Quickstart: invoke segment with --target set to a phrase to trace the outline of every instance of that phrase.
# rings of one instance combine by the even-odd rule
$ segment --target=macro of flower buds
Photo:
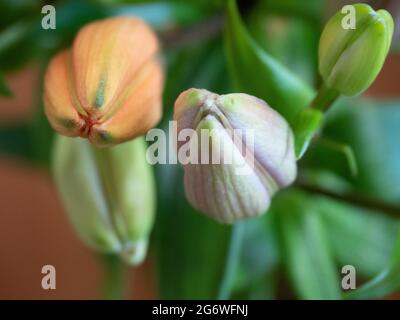
[[[190,144],[195,135],[198,139],[197,150],[202,161],[198,163],[190,162],[184,165],[184,181],[186,194],[190,203],[197,209],[222,223],[233,223],[242,218],[258,216],[266,212],[270,204],[271,198],[278,189],[290,185],[296,177],[297,171],[292,131],[285,119],[263,101],[250,95],[238,93],[223,95],[218,95],[203,89],[190,89],[180,94],[175,103],[174,112],[174,118],[177,122],[178,134],[186,129],[194,130],[197,134],[190,137]],[[238,130],[242,131],[241,140],[237,141],[236,137],[233,133]],[[178,154],[186,144],[178,139]],[[214,154],[218,156],[220,161],[214,161]],[[251,133],[253,139],[248,139],[247,133]],[[226,161],[226,155],[231,155],[230,161]],[[210,147],[203,147],[207,142]]]
[[[355,19],[354,28],[345,24],[345,14],[340,11],[335,14],[329,21],[325,27],[320,39],[319,50],[319,70],[327,87],[335,90],[341,94],[348,96],[352,96],[360,93],[368,88],[376,78],[382,67],[390,48],[394,27],[394,23],[390,13],[382,9],[375,12],[368,4],[356,4],[349,7],[354,8],[354,17]]]
[[[247,300],[323,300],[400,299],[400,87],[396,79],[400,71],[400,0],[206,0],[72,0],[68,1],[0,0],[0,249],[3,261],[0,265],[0,299],[37,300],[69,299],[157,300],[148,304],[136,303],[128,317],[187,318],[195,314],[251,318],[258,313]],[[260,305],[260,313],[271,313]]]
[[[161,100],[163,81],[162,67],[157,57],[158,47],[158,40],[152,30],[140,19],[132,17],[116,17],[93,22],[83,27],[77,35],[71,48],[58,53],[49,63],[45,77],[44,100],[46,114],[52,127],[62,135],[73,137],[79,136],[87,138],[96,146],[111,146],[126,141],[143,134],[157,123],[161,116]]]
[[[151,166],[146,162],[145,155],[146,143],[142,137],[111,148],[99,149],[91,145],[86,139],[65,137],[58,135],[56,139],[53,160],[53,172],[60,195],[72,223],[80,237],[88,246],[102,253],[117,253],[126,261],[131,264],[139,264],[144,258],[146,253],[149,234],[153,225],[155,210],[155,192],[154,179]]]

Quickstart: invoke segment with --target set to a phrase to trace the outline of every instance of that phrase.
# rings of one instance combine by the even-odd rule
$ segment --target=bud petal
[[[161,116],[161,99],[163,79],[161,64],[157,61],[158,41],[155,35],[145,23],[138,19],[131,17],[117,17],[94,22],[89,24],[80,30],[76,37],[71,50],[64,51],[56,56],[49,64],[45,78],[45,89],[44,98],[46,115],[54,129],[64,135],[86,137],[97,146],[109,146],[129,140],[142,134],[157,123]]]
[[[153,223],[155,207],[154,203],[155,199],[154,183],[151,168],[146,161],[145,156],[146,145],[142,137],[132,141],[110,148],[98,150],[85,139],[74,139],[61,136],[57,136],[54,153],[53,170],[57,186],[68,214],[81,239],[88,245],[96,250],[106,253],[118,253],[130,263],[136,264],[142,261],[146,252],[148,237]]]
[[[319,48],[319,70],[327,87],[337,90],[340,94],[351,96],[360,93],[368,88],[376,78],[382,67],[389,50],[393,33],[393,20],[390,14],[384,10],[374,11],[368,4],[353,4],[355,12],[355,29],[348,28],[344,28],[343,22],[346,14],[344,14],[340,11],[331,18],[325,27],[321,36]]]
[[[46,74],[44,100],[45,112],[50,123],[56,131],[67,136],[76,136],[80,135],[82,129],[85,125],[85,121],[74,107],[77,103],[74,96],[71,93],[69,80],[70,78],[67,64],[69,52],[65,50],[56,55],[50,63]]]
[[[199,140],[197,147],[201,164],[191,163],[184,165],[186,194],[189,201],[194,207],[223,223],[232,223],[239,219],[263,214],[269,207],[271,198],[278,189],[289,185],[295,180],[297,170],[294,149],[293,134],[287,122],[274,110],[263,101],[247,94],[237,94],[217,95],[206,90],[190,89],[180,94],[175,104],[174,117],[178,126],[178,133],[185,129],[194,129]],[[231,133],[240,130],[243,134],[239,143]],[[252,145],[245,135],[250,129],[254,136],[254,142]],[[185,142],[178,141],[178,149],[184,148]],[[219,156],[219,163],[213,162],[214,155]],[[231,155],[231,162],[226,162],[225,155]],[[248,160],[249,153],[254,162]],[[238,168],[247,173],[239,173]]]

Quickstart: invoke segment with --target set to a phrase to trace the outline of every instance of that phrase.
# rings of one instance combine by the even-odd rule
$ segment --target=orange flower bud
[[[80,30],[75,39],[72,48],[61,52],[54,57],[48,67],[45,77],[44,100],[46,114],[52,127],[61,134],[72,137],[77,136],[86,137],[97,146],[111,146],[126,141],[143,134],[158,122],[162,114],[161,101],[163,82],[162,67],[157,58],[158,40],[152,30],[142,20],[132,17],[116,17],[94,22],[87,25]]]

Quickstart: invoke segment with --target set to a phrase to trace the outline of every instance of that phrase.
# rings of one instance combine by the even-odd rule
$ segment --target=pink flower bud
[[[185,178],[185,189],[188,200],[197,209],[217,220],[224,223],[232,223],[242,218],[258,216],[266,212],[270,204],[271,198],[278,189],[290,185],[295,179],[297,171],[294,149],[294,140],[292,132],[286,120],[263,101],[250,95],[237,93],[224,95],[217,95],[206,90],[190,89],[180,94],[175,103],[174,118],[177,122],[178,130],[178,154],[188,145],[183,141],[179,141],[179,133],[186,129],[194,130],[190,140],[191,145],[197,146],[196,150],[189,149],[191,154],[195,151],[199,152],[198,163],[190,163],[184,164]],[[193,144],[195,137],[199,142]]]

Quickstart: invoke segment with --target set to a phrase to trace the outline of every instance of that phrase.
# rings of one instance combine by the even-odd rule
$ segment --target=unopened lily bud
[[[356,4],[352,6],[353,10],[337,12],[329,21],[325,27],[321,36],[319,47],[319,70],[327,87],[334,89],[341,94],[349,96],[356,95],[367,89],[374,81],[381,69],[390,48],[394,26],[392,16],[385,10],[374,11],[368,4]],[[354,19],[353,23],[347,19]]]
[[[266,212],[270,204],[271,198],[278,189],[290,185],[295,179],[297,170],[294,149],[294,140],[292,132],[286,120],[263,101],[250,95],[237,93],[224,95],[218,95],[206,90],[190,89],[180,94],[175,103],[174,118],[177,122],[178,136],[178,156],[187,145],[184,141],[180,141],[179,135],[187,129],[193,133],[189,140],[191,145],[197,146],[198,156],[198,162],[189,162],[184,165],[184,180],[186,195],[189,201],[195,208],[222,223],[233,223],[242,218],[258,216]],[[199,139],[198,144],[193,144],[193,139]]]
[[[163,75],[161,65],[157,58],[158,41],[152,30],[141,20],[131,17],[116,17],[90,23],[81,29],[74,40],[72,48],[62,51],[51,60],[45,76],[44,101],[46,114],[52,127],[61,134],[72,137],[79,136],[88,138],[92,143],[98,146],[111,146],[126,141],[143,134],[157,123],[161,116],[161,102]]]
[[[100,252],[118,254],[130,264],[139,264],[144,258],[146,253],[149,234],[152,228],[155,210],[155,190],[152,169],[145,158],[146,143],[142,137],[111,148],[99,149],[93,146],[85,139],[57,136],[54,152],[53,169],[56,183],[64,205],[72,223],[81,239],[90,247]]]

